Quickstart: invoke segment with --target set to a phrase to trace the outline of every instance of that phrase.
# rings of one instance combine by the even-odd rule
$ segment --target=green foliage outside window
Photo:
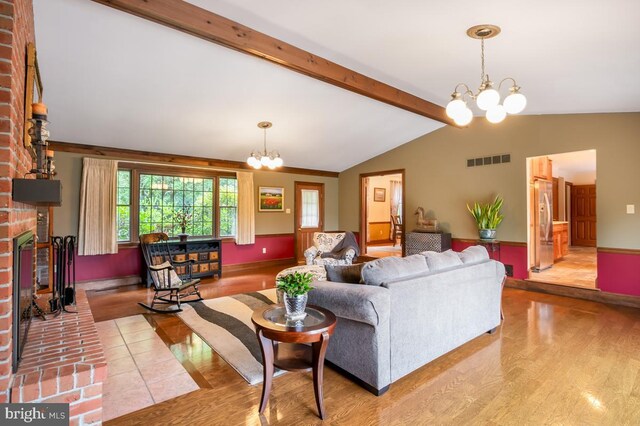
[[[139,234],[163,232],[174,238],[181,233],[181,218],[187,217],[185,231],[190,236],[216,236],[216,219],[219,220],[219,237],[236,236],[237,179],[228,177],[208,178],[169,176],[141,173],[139,177],[138,218]],[[135,183],[130,170],[118,170],[118,193],[117,198],[118,242],[131,241],[131,215],[136,213],[131,197],[131,188]],[[219,212],[215,211],[216,188],[218,198]]]

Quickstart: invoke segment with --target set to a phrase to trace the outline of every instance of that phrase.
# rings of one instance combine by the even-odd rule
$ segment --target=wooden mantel
[[[164,25],[238,51],[255,56],[308,76],[342,88],[449,125],[455,125],[451,119],[447,116],[443,107],[364,75],[236,22],[181,0],[92,0],[97,2]]]

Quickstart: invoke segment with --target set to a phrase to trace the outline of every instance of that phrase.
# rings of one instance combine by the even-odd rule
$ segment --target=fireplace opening
[[[33,232],[28,231],[14,238],[13,243],[13,340],[13,373],[17,370],[25,343],[32,316],[32,307],[35,267],[35,254],[36,250]]]

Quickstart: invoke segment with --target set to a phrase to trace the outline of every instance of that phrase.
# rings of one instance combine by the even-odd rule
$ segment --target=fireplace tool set
[[[70,313],[77,313],[77,311],[68,311],[67,306],[72,304],[75,305],[76,282],[75,265],[75,256],[76,236],[53,236],[52,239],[55,255],[54,276],[54,282],[52,298],[49,302],[51,313],[57,316],[63,311]]]

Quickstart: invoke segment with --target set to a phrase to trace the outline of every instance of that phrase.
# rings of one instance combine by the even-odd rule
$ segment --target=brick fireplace
[[[83,291],[77,293],[77,314],[63,314],[45,321],[35,318],[31,322],[18,370],[12,375],[13,323],[13,239],[26,231],[37,232],[37,211],[35,206],[14,202],[11,195],[13,178],[23,178],[31,167],[31,158],[23,143],[26,53],[26,43],[35,42],[33,8],[32,0],[0,0],[0,402],[65,402],[70,404],[70,424],[99,424],[102,420],[102,383],[106,376],[106,363],[89,306]],[[46,76],[43,76],[46,90]]]

